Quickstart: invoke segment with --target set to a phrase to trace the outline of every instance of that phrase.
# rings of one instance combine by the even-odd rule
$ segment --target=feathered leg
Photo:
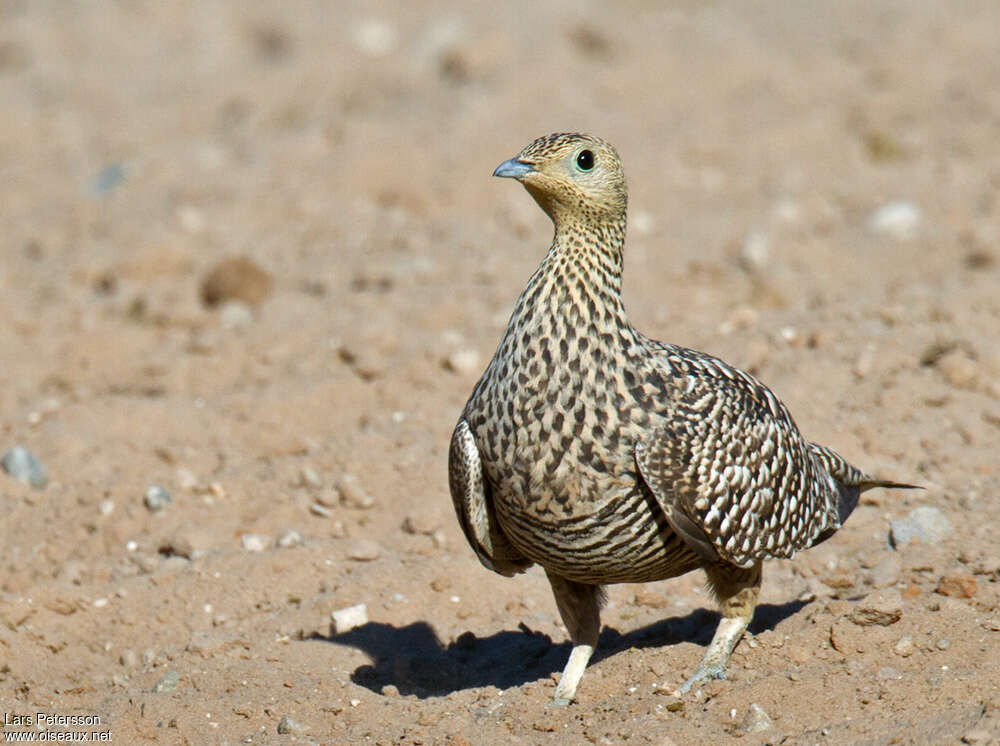
[[[600,628],[600,608],[603,602],[603,596],[600,586],[578,583],[548,573],[549,579],[561,617],[569,633],[573,646],[569,659],[554,694],[552,705],[567,706],[574,698],[577,687],[596,647]]]
[[[712,679],[724,679],[726,666],[733,650],[744,633],[754,614],[762,578],[760,562],[752,568],[744,569],[722,564],[706,567],[709,585],[719,604],[722,618],[697,670],[677,691],[682,694],[690,691],[693,686]]]

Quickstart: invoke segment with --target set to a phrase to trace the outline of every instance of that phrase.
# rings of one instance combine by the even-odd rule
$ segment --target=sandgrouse
[[[853,510],[862,491],[875,487],[909,487],[866,475],[831,450],[803,439],[786,407],[760,381],[712,356],[647,338],[629,324],[620,296],[627,195],[620,159],[610,143],[584,134],[554,134],[538,139],[495,169],[494,176],[518,179],[555,224],[553,244],[518,299],[494,357],[474,389],[453,433],[449,455],[449,485],[461,528],[484,567],[509,577],[536,563],[544,567],[573,647],[554,695],[556,705],[571,702],[598,640],[603,583],[656,581],[702,568],[721,607],[721,621],[698,669],[681,687],[682,692],[710,678],[724,678],[726,662],[755,612],[763,559],[791,556],[832,536]]]

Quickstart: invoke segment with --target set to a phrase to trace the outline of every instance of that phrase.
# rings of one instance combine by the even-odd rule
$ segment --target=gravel
[[[166,489],[158,485],[152,485],[147,490],[144,497],[145,506],[152,512],[159,512],[168,506],[172,501],[172,497]]]
[[[168,670],[163,676],[154,686],[152,691],[156,693],[171,692],[177,690],[179,683],[179,675],[177,671],[173,670]]]
[[[911,541],[918,541],[925,544],[938,544],[950,535],[952,530],[949,520],[941,510],[932,506],[923,506],[915,509],[904,519],[891,521],[889,539],[891,546],[898,549]]]
[[[368,623],[368,619],[366,606],[364,603],[336,610],[331,613],[333,634],[340,634]]]
[[[883,590],[868,595],[857,604],[851,612],[850,619],[856,624],[863,627],[870,626],[888,626],[898,621],[902,617],[903,607],[901,594],[894,590]]]
[[[46,467],[32,452],[21,446],[14,446],[5,452],[0,463],[4,471],[15,479],[38,489],[44,488],[48,482],[48,473]]]

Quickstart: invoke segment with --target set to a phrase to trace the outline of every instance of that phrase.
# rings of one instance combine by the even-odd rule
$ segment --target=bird
[[[711,679],[725,678],[726,663],[754,615],[765,559],[790,557],[829,538],[841,527],[866,489],[914,486],[868,475],[828,448],[809,441],[801,434],[786,406],[757,378],[711,355],[649,338],[633,328],[626,315],[621,290],[627,211],[627,188],[620,156],[609,142],[587,134],[557,133],[538,138],[496,168],[494,176],[518,180],[555,224],[553,242],[517,300],[494,355],[469,397],[453,432],[448,455],[449,486],[460,528],[483,566],[503,576],[514,576],[537,564],[544,569],[571,643],[570,655],[553,694],[552,705],[570,705],[597,644],[606,584],[652,582],[703,569],[722,616],[697,670],[676,690],[680,695]]]

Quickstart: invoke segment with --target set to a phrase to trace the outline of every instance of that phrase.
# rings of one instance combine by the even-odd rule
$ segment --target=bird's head
[[[527,146],[516,156],[500,164],[494,172],[493,176],[514,178],[521,182],[542,208],[558,226],[564,217],[604,221],[623,218],[626,209],[627,193],[623,170],[617,152],[609,143],[591,135],[558,133],[539,138]]]

